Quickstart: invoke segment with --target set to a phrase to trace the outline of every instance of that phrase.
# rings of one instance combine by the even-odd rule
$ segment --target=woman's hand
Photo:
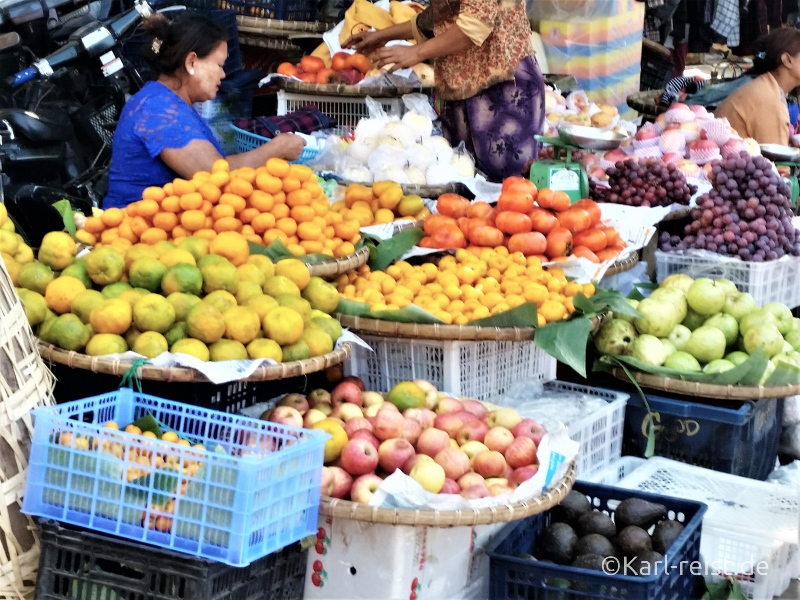
[[[384,46],[388,40],[385,36],[385,31],[377,30],[375,31],[362,31],[352,35],[342,44],[342,48],[347,49],[353,49],[360,53],[364,54],[368,56],[378,49]]]
[[[306,144],[302,137],[289,133],[282,133],[271,140],[267,145],[272,155],[278,158],[282,158],[288,160],[294,160],[298,158],[302,152]]]
[[[388,72],[393,72],[400,69],[412,67],[422,61],[419,50],[419,46],[408,46],[398,45],[396,46],[384,47],[377,51],[373,57],[375,63],[375,67],[379,69],[386,65],[392,65]]]

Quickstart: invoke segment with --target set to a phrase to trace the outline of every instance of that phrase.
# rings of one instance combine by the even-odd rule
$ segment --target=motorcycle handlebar
[[[30,67],[26,69],[17,73],[10,78],[10,82],[13,87],[17,87],[25,83],[34,79],[38,76],[38,70],[34,67]]]

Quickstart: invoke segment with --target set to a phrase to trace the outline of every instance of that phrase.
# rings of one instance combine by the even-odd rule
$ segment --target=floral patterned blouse
[[[431,5],[418,15],[412,23],[415,39],[419,43],[435,35],[439,35],[452,26],[457,26],[473,41],[474,46],[463,53],[437,58],[434,63],[437,88],[442,100],[461,100],[470,98],[496,84],[514,79],[515,67],[523,58],[534,55],[531,39],[531,29],[527,16],[525,2],[520,0],[432,0]]]

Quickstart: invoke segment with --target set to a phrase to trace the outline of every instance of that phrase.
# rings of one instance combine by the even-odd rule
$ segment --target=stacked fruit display
[[[763,377],[764,382],[778,363],[784,362],[800,368],[800,319],[794,318],[790,309],[778,302],[771,302],[760,308],[750,294],[739,292],[733,283],[725,279],[692,278],[685,274],[674,274],[664,279],[649,297],[639,302],[631,301],[641,316],[637,318],[617,316],[605,322],[594,337],[594,344],[600,352],[611,355],[629,355],[648,365],[661,366],[684,372],[720,373],[734,368],[759,349],[771,360]]]
[[[102,246],[77,259],[77,245],[67,233],[53,231],[44,237],[37,259],[21,266],[16,273],[16,286],[31,325],[38,328],[38,337],[65,349],[93,355],[120,353],[130,350],[151,358],[167,351],[192,355],[203,361],[214,360],[269,358],[278,362],[304,359],[331,352],[342,331],[338,321],[329,316],[338,307],[339,295],[333,285],[310,275],[307,266],[296,258],[273,262],[265,256],[250,255],[248,243],[239,232],[222,232],[210,242],[200,237],[187,237],[177,245],[163,240],[154,245],[135,244],[122,253],[111,246]]]
[[[290,164],[282,159],[270,158],[264,166],[255,169],[244,167],[230,171],[228,161],[221,159],[215,162],[211,172],[197,172],[191,180],[176,179],[162,187],[151,187],[144,190],[142,200],[128,205],[125,209],[110,208],[99,215],[86,218],[76,238],[87,245],[110,244],[121,238],[127,242],[149,244],[195,236],[211,240],[220,233],[232,231],[241,233],[248,241],[268,245],[279,238],[295,256],[316,253],[339,257],[351,254],[360,237],[356,223],[344,224],[340,215],[330,210],[330,205],[313,172],[307,166]]]
[[[663,251],[694,249],[706,250],[748,261],[760,262],[778,259],[785,255],[800,256],[800,238],[791,221],[792,215],[789,189],[774,171],[770,162],[761,156],[754,157],[744,152],[711,164],[710,177],[712,190],[701,196],[691,214],[692,222],[686,226],[682,235],[661,234],[660,245]]]
[[[391,181],[380,181],[375,183],[370,187],[359,184],[349,184],[345,190],[344,199],[333,203],[330,210],[342,216],[343,223],[351,224],[355,220],[360,227],[403,220],[409,220],[414,221],[423,220],[431,214],[425,206],[421,197],[417,195],[404,195],[401,187],[398,183]]]
[[[533,419],[524,419],[512,408],[490,410],[478,400],[459,400],[440,392],[429,382],[421,380],[400,382],[385,395],[372,391],[366,391],[360,379],[349,376],[330,392],[315,390],[307,397],[293,393],[283,399],[277,408],[261,416],[269,421],[327,431],[332,437],[326,442],[322,483],[322,495],[368,503],[385,476],[401,469],[430,493],[457,494],[469,499],[512,493],[515,487],[534,476],[538,470],[537,448],[546,430]]]
[[[556,128],[561,122],[577,125],[615,131],[627,135],[628,131],[635,130],[635,125],[621,121],[618,110],[615,106],[607,104],[597,104],[590,102],[584,91],[572,91],[566,98],[552,90],[545,90],[545,97],[545,134],[557,136]],[[552,158],[551,154],[541,158]]]
[[[591,196],[595,201],[647,207],[680,204],[688,205],[692,197],[697,190],[696,186],[688,184],[682,171],[673,163],[667,164],[660,159],[655,158],[640,160],[625,158],[606,170],[608,187],[597,185],[594,181],[590,182]]]
[[[685,528],[680,522],[668,518],[668,511],[664,505],[639,498],[628,498],[619,503],[611,517],[604,512],[593,509],[585,494],[572,490],[561,504],[551,510],[551,523],[538,534],[536,553],[538,559],[581,568],[624,575],[653,576],[663,563],[667,553]]]
[[[297,65],[287,62],[281,63],[276,70],[278,74],[296,78],[304,82],[321,84],[338,83],[353,85],[358,84],[372,68],[371,61],[364,54],[339,52],[333,55],[330,69],[321,58],[314,56],[303,56]]]
[[[426,218],[424,228],[429,237],[423,238],[418,245],[423,247],[448,249],[465,248],[469,245],[481,248],[505,247],[511,252],[539,258],[543,262],[558,261],[572,255],[584,258],[596,263],[612,259],[619,255],[626,245],[615,228],[607,226],[601,222],[601,208],[592,200],[586,199],[572,203],[567,193],[546,189],[538,190],[532,182],[520,177],[510,177],[503,182],[501,194],[495,208],[484,202],[471,203],[457,194],[443,194],[437,201],[437,214]]]
[[[412,304],[421,307],[448,324],[462,325],[507,311],[528,302],[537,304],[538,325],[565,319],[574,312],[573,298],[578,292],[590,297],[595,293],[595,285],[568,281],[560,268],[543,269],[540,260],[535,257],[526,257],[519,253],[509,254],[505,246],[494,249],[475,249],[475,253],[463,249],[434,263],[413,266],[405,261],[399,261],[382,271],[371,271],[366,265],[351,273],[339,277],[336,283],[342,298],[369,304],[371,312],[402,309]]]

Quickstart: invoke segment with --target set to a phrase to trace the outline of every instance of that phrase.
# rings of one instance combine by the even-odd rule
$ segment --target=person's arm
[[[222,157],[210,141],[196,138],[181,148],[165,148],[159,155],[165,164],[182,177],[189,179],[198,171],[210,171],[214,162]],[[301,137],[290,134],[280,134],[270,141],[250,151],[241,154],[229,155],[226,159],[232,169],[246,166],[254,168],[261,166],[270,158],[276,157],[291,160],[298,158],[306,143]]]
[[[387,42],[395,40],[404,40],[413,38],[413,26],[411,21],[407,21],[381,30],[371,31],[365,31],[352,35],[342,44],[342,48],[350,49],[354,49],[358,52],[369,55],[379,48],[383,47]]]

